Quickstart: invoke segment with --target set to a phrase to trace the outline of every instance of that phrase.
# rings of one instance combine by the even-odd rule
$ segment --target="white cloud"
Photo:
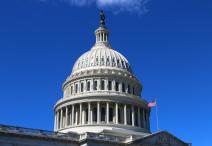
[[[132,13],[136,13],[141,14],[146,12],[145,4],[150,0],[40,0],[43,1],[53,1],[69,3],[72,6],[77,6],[81,7],[86,6],[95,5],[100,9],[108,9],[116,13],[124,11]]]
[[[112,8],[113,11],[117,12],[121,11],[136,12],[140,14],[140,13],[144,13],[146,11],[145,4],[146,4],[148,0],[96,0],[97,6],[101,8],[101,7]]]

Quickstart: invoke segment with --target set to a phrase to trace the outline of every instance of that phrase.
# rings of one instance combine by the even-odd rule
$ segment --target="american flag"
[[[148,103],[148,107],[153,107],[157,105],[156,100]]]

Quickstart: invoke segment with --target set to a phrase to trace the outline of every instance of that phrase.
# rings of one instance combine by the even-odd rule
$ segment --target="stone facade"
[[[165,131],[159,132],[142,137],[143,138],[136,139],[135,140],[136,136],[130,135],[118,135],[120,134],[114,135],[116,134],[111,135],[111,133],[93,133],[87,132],[82,134],[72,133],[74,132],[65,133],[46,131],[45,130],[31,129],[19,127],[0,125],[0,146],[98,146],[119,146],[117,145],[124,146],[122,145],[131,146],[191,146],[191,144],[188,144],[184,142],[172,135]]]

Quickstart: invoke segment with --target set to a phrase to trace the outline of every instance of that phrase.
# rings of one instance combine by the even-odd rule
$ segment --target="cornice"
[[[93,94],[94,93],[90,94],[86,94],[80,95],[74,97],[62,98],[59,100],[57,102],[54,107],[54,110],[58,108],[59,108],[73,104],[79,103],[96,102],[98,101],[103,102],[116,102],[124,104],[138,105],[141,106],[146,109],[149,110],[149,108],[147,106],[148,103],[147,102],[144,98],[140,98],[139,96],[123,96],[123,94],[114,94],[116,93],[106,94],[99,93]]]
[[[142,86],[139,80],[133,75],[128,72],[120,70],[108,69],[108,68],[106,69],[104,68],[101,68],[97,69],[86,70],[76,73],[78,74],[71,75],[67,78],[65,82],[63,83],[62,88],[64,91],[64,87],[71,82],[81,79],[87,78],[92,77],[90,78],[98,77],[102,78],[102,77],[119,78],[127,79],[136,84],[141,88],[142,88]]]

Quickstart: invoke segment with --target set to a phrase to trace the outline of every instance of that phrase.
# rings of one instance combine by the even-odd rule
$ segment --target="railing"
[[[54,138],[67,139],[75,140],[75,141],[79,139],[79,135],[75,133],[66,133],[68,134],[63,133],[50,131],[44,130],[35,129],[19,127],[3,125],[0,125],[0,132],[6,132],[18,134],[21,134],[33,136],[50,137]]]
[[[34,129],[19,127],[3,125],[0,125],[0,132],[5,132],[18,134],[34,136],[47,137],[61,139],[75,141],[79,141],[87,139],[95,140],[108,141],[118,143],[126,143],[133,140],[132,136],[127,136],[123,137],[121,136],[117,136],[101,133],[94,133],[86,132],[88,133],[78,134],[73,132],[65,133],[56,132],[44,130]]]
[[[86,139],[99,140],[114,142],[119,143],[125,143],[129,141],[129,137],[131,140],[131,135],[130,137],[126,136],[127,137],[117,136],[107,134],[99,133],[92,133],[88,132],[86,133],[85,133],[81,135],[81,139],[80,140]]]

